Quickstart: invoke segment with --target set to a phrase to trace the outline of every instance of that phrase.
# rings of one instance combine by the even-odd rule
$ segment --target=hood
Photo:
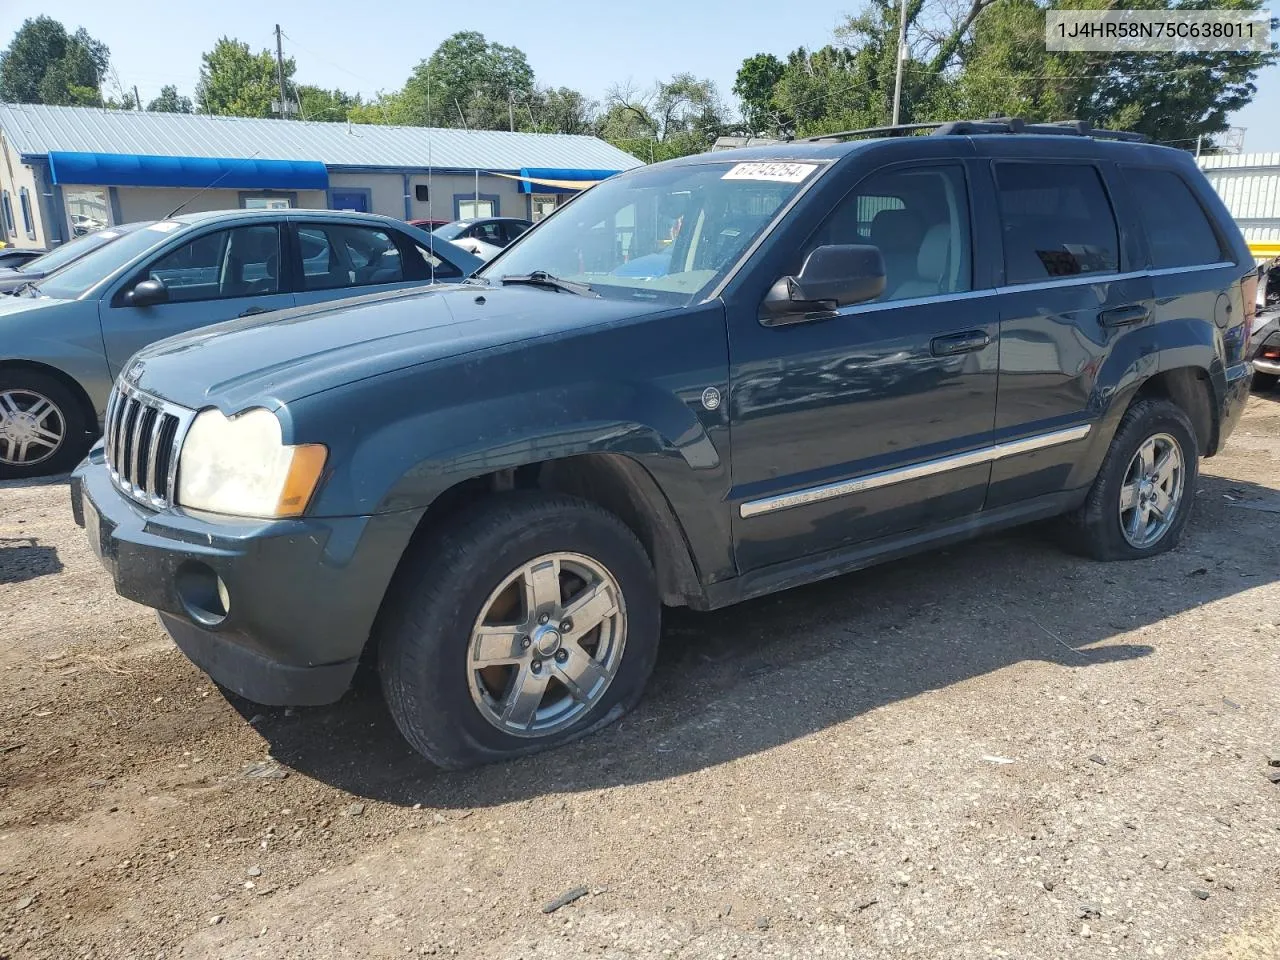
[[[42,279],[45,274],[38,270],[30,270],[18,271],[6,268],[0,270],[0,293],[7,293],[20,287],[26,283]]]
[[[493,287],[450,285],[387,293],[230,321],[152,344],[138,353],[124,374],[142,390],[190,408],[217,406],[229,415],[251,406],[275,407],[342,384],[408,367],[525,340],[566,333],[579,328],[618,321],[666,309],[653,304],[593,298],[523,286]]]
[[[23,296],[0,296],[0,355],[3,355],[3,334],[6,318],[20,316],[24,320],[33,316],[40,311],[51,309],[71,301],[44,297]]]

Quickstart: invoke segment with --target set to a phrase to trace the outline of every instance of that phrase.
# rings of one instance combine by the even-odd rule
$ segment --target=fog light
[[[222,623],[229,613],[231,602],[228,586],[209,566],[197,561],[186,561],[179,569],[175,577],[176,592],[187,614],[196,622],[206,626],[216,626]]]

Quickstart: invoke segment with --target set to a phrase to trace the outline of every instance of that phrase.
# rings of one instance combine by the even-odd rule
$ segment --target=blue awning
[[[519,188],[521,193],[576,193],[584,186],[571,186],[567,184],[578,184],[589,185],[608,178],[621,171],[614,170],[558,168],[521,168]]]
[[[323,163],[312,161],[181,157],[78,152],[50,152],[49,159],[52,178],[54,184],[85,184],[121,186],[203,188],[213,186],[230,189],[328,189],[328,172]]]

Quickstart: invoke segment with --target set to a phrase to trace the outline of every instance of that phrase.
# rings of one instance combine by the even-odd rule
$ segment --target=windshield
[[[175,221],[161,221],[129,232],[81,257],[57,272],[36,283],[34,288],[37,295],[58,299],[76,299],[142,253],[161,242],[186,225]]]
[[[454,239],[460,235],[470,223],[465,222],[456,222],[441,226],[432,231],[434,235],[443,239],[450,240]]]
[[[816,163],[784,162],[712,162],[643,169],[602,182],[515,242],[506,253],[479,274],[491,280],[543,271],[558,278],[586,284],[603,297],[688,303],[723,277],[760,233],[821,166]]]
[[[132,224],[128,229],[122,228],[105,229],[78,237],[60,245],[49,252],[18,267],[21,271],[45,275],[53,272],[94,250],[116,239],[133,228]]]

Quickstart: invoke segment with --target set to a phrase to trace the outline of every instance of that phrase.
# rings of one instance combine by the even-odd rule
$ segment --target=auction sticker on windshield
[[[749,180],[791,183],[800,183],[817,169],[817,164],[781,162],[745,162],[737,164],[721,177],[726,180]]]

